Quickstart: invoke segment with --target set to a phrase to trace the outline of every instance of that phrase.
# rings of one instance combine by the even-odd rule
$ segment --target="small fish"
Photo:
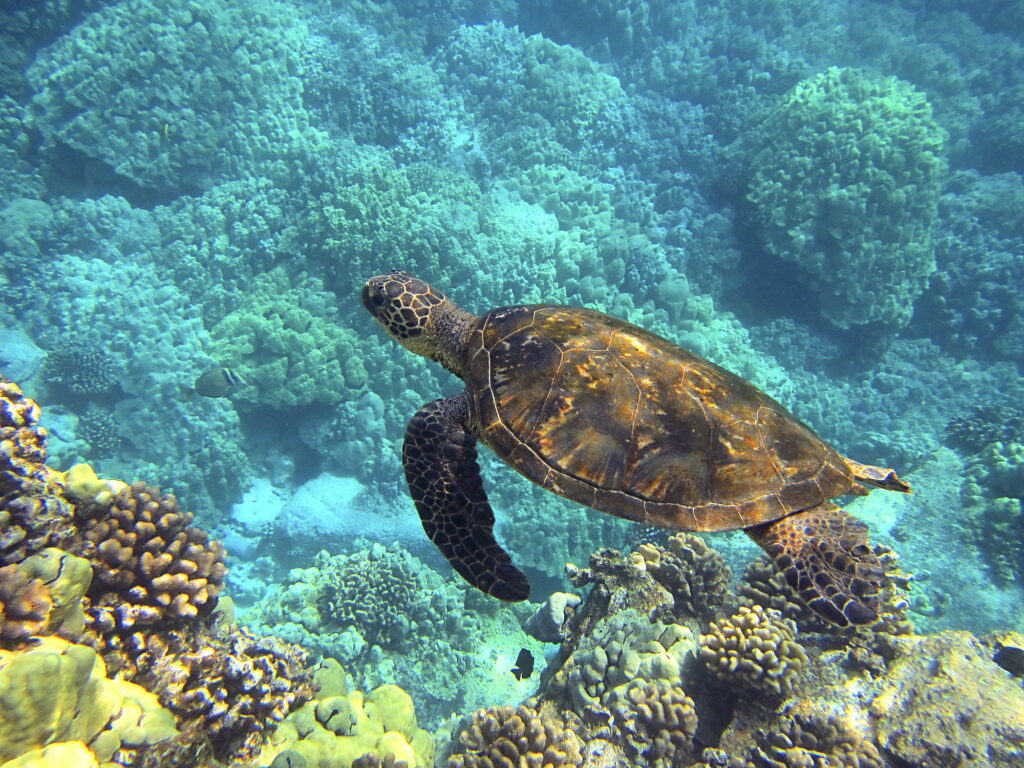
[[[523,647],[520,651],[516,660],[516,666],[511,669],[512,675],[519,681],[529,678],[532,674],[534,669],[534,657],[531,651]]]
[[[226,367],[216,367],[205,372],[196,379],[193,390],[200,395],[213,398],[225,397],[233,393],[246,382],[242,377],[231,369]]]

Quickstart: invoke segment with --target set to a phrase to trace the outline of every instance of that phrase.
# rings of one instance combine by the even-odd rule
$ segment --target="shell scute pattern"
[[[468,357],[467,377],[475,394],[476,416],[485,440],[521,473],[554,492],[629,519],[684,529],[710,531],[752,526],[812,506],[849,489],[854,479],[840,456],[769,397],[736,376],[648,332],[590,310],[541,306],[508,307],[490,312],[477,327]]]

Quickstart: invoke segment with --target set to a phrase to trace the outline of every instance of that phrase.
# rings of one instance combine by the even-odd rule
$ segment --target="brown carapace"
[[[664,528],[706,532],[743,529],[772,557],[801,598],[824,619],[841,626],[873,623],[883,568],[868,544],[867,526],[828,500],[841,495],[867,493],[866,485],[904,492],[911,490],[892,470],[863,465],[843,457],[778,403],[741,378],[660,337],[611,316],[579,308],[544,305],[503,307],[479,317],[466,313],[426,283],[399,271],[369,279],[362,291],[362,303],[397,341],[412,351],[438,361],[467,383],[462,394],[428,403],[411,419],[402,452],[408,485],[427,534],[468,583],[502,600],[526,600],[530,585],[493,536],[494,515],[487,500],[476,458],[476,442],[483,442],[520,473],[546,489],[606,513]]]

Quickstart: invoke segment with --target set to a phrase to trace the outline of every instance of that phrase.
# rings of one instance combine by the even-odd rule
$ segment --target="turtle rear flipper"
[[[877,620],[877,597],[884,573],[879,560],[868,544],[867,526],[834,504],[825,503],[811,509],[747,529],[750,537],[765,550],[784,574],[790,586],[807,605],[828,622],[841,626],[870,624]]]
[[[403,463],[408,486],[426,533],[458,573],[470,584],[488,595],[510,602],[523,601],[529,596],[530,587],[526,576],[512,564],[510,557],[493,536],[494,517],[484,490],[477,461],[476,441],[468,426],[469,398],[464,393],[456,397],[436,400],[425,405],[416,413],[408,426],[403,447]]]

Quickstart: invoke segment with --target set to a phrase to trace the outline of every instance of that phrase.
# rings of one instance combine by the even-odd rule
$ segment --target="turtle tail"
[[[781,570],[790,586],[804,603],[826,621],[837,626],[866,625],[877,621],[878,596],[884,575],[880,561],[869,545],[867,526],[834,504],[825,503],[808,510],[792,514],[775,521],[746,529],[752,539],[763,548]]]
[[[529,596],[530,587],[526,576],[512,564],[511,558],[493,536],[495,519],[484,490],[477,461],[476,441],[468,426],[469,407],[468,396],[464,393],[455,397],[437,400],[423,406],[415,415],[408,426],[403,447],[403,462],[408,486],[426,533],[458,573],[470,584],[488,595],[510,602],[523,601]]]

